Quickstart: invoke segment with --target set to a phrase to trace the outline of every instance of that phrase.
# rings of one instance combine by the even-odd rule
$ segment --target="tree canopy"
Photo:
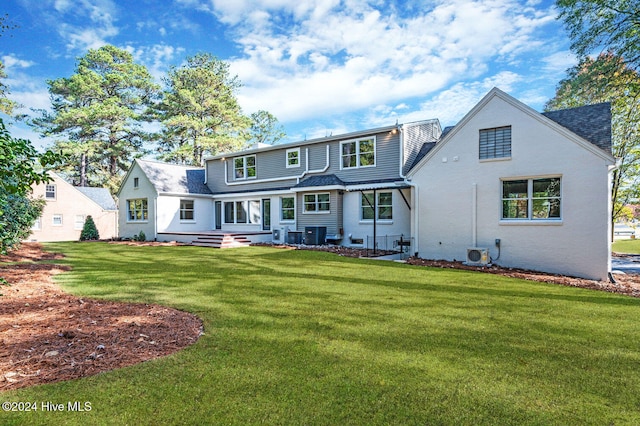
[[[248,134],[248,140],[250,143],[265,144],[275,144],[285,136],[284,128],[280,125],[276,117],[267,111],[263,110],[260,110],[250,115],[251,123]]]
[[[633,68],[640,69],[640,2],[636,0],[557,0],[556,5],[560,9],[559,19],[563,20],[566,28],[572,41],[571,48],[578,56],[583,57],[588,55],[595,51],[610,51],[622,58]]]
[[[167,87],[163,94],[162,100],[158,108],[158,116],[164,127],[160,140],[161,159],[182,164],[201,165],[205,155],[209,155],[241,149],[246,142],[242,132],[250,126],[250,120],[243,115],[235,93],[241,85],[237,77],[230,75],[228,64],[209,54],[204,53],[188,58],[185,64],[171,69],[164,81]]]
[[[143,130],[142,123],[150,120],[149,109],[159,94],[159,88],[146,68],[134,62],[133,57],[130,53],[107,44],[99,49],[89,50],[87,54],[79,59],[75,72],[71,77],[47,81],[52,103],[52,112],[41,111],[41,116],[31,122],[43,135],[58,138],[54,146],[67,154],[71,161],[64,165],[67,173],[75,183],[81,186],[95,185],[108,187],[114,192],[118,186],[121,175],[127,170],[133,158],[142,154],[143,144],[151,139],[150,134]]]
[[[619,166],[614,172],[612,194],[612,200],[614,205],[613,220],[621,215],[624,204],[638,196],[637,191],[640,175],[640,74],[629,67],[621,57],[611,53],[603,53],[595,59],[588,57],[581,60],[579,64],[567,71],[567,78],[561,81],[557,87],[555,97],[546,104],[545,110],[568,108],[603,102],[610,102],[612,110],[612,154],[619,160]]]

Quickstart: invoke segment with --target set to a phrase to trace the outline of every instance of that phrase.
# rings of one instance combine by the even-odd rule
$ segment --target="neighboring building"
[[[611,154],[611,116],[608,104],[540,114],[495,88],[454,127],[442,131],[438,119],[402,124],[283,145],[261,147],[207,158],[204,169],[135,160],[119,192],[121,237],[132,237],[143,230],[149,239],[189,241],[217,246],[254,241],[322,243],[326,241],[347,246],[390,248],[404,247],[410,253],[426,258],[472,260],[478,252],[497,264],[606,280],[610,262],[609,252],[610,172],[615,162]]]
[[[84,223],[87,216],[92,216],[98,230],[101,239],[109,239],[117,237],[118,228],[117,219],[117,205],[108,190],[104,188],[82,187],[76,187],[70,184],[57,174],[50,172],[51,182],[33,186],[33,198],[43,198],[46,202],[41,217],[37,220],[32,229],[32,234],[25,240],[42,242],[79,240]]]

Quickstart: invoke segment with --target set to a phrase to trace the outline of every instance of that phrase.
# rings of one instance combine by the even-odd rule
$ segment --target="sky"
[[[243,83],[236,95],[245,114],[265,109],[277,117],[288,135],[281,142],[292,142],[402,123],[437,118],[443,127],[457,123],[489,90],[496,86],[539,111],[554,94],[556,86],[578,59],[568,50],[570,44],[552,0],[403,0],[5,0],[0,8],[0,15],[8,14],[8,24],[16,26],[0,35],[0,58],[5,65],[10,98],[23,105],[19,112],[33,115],[33,109],[50,109],[47,80],[73,76],[78,58],[108,43],[131,52],[136,62],[146,66],[159,84],[170,66],[179,66],[189,57],[205,51],[229,63],[231,72]],[[30,139],[39,149],[52,143],[42,139],[23,124],[17,123],[10,128],[12,136]]]

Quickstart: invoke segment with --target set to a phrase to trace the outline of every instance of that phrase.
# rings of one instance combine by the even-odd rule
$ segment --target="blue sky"
[[[450,1],[390,0],[158,0],[7,0],[0,9],[1,14],[8,13],[10,23],[20,26],[0,36],[0,56],[6,67],[10,97],[26,107],[21,112],[50,107],[46,80],[73,75],[77,58],[107,43],[132,52],[137,62],[146,65],[158,82],[170,66],[178,66],[189,56],[206,51],[230,63],[231,71],[244,83],[237,96],[245,114],[264,109],[275,115],[286,129],[288,142],[437,117],[443,126],[455,124],[491,87],[498,87],[539,111],[554,94],[556,85],[577,59],[568,51],[569,41],[551,1],[501,0]],[[12,128],[13,136],[28,138],[38,146],[48,145],[23,125]]]

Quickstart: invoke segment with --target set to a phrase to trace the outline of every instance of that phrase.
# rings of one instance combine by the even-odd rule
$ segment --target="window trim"
[[[195,199],[180,199],[179,203],[179,217],[181,223],[191,223],[196,222],[195,211]],[[188,202],[192,203],[190,209],[183,207],[183,203],[187,203]],[[191,218],[183,217],[190,212],[191,214]]]
[[[364,200],[366,194],[374,195],[374,191],[362,191],[360,195],[360,219],[359,219],[361,223],[372,223],[375,219],[377,223],[393,223],[393,209],[394,205],[393,200],[393,191],[376,191],[378,198],[376,204],[377,210],[375,214],[374,218],[368,219],[364,217],[364,208],[372,208],[371,206],[362,204]],[[380,208],[391,208],[391,218],[380,219]],[[380,204],[380,196],[384,194],[388,194],[390,196],[391,202],[390,204]]]
[[[377,139],[375,135],[372,136],[364,137],[342,141],[340,143],[340,170],[353,169],[367,168],[372,167],[376,167],[377,163]],[[369,140],[373,141],[373,163],[368,165],[361,165],[361,158],[362,154],[360,151],[360,142],[367,141]],[[355,145],[355,153],[349,154],[347,155],[355,155],[356,161],[355,166],[344,166],[344,158],[346,157],[343,150],[343,146],[347,144],[352,144],[353,142]]]
[[[507,125],[489,128],[480,129],[478,135],[478,157],[481,162],[488,161],[497,161],[510,160],[512,157],[512,152],[513,130],[511,125]],[[497,131],[504,131],[509,128],[508,155],[503,152],[505,150],[503,146],[500,153],[497,152],[496,135]],[[489,145],[489,141],[487,141],[487,146],[486,150],[492,149],[492,156],[487,151],[483,157],[483,134],[488,134],[488,132],[494,132],[492,145]]]
[[[57,227],[62,227],[64,224],[63,218],[63,214],[53,214],[52,217],[52,226]],[[59,218],[59,223],[56,223],[56,218]]]
[[[296,220],[296,197],[294,196],[282,196],[278,199],[280,199],[280,222],[283,223],[294,223]],[[291,208],[287,208],[286,211],[292,211],[293,213],[293,217],[292,219],[284,218],[284,214],[283,200],[285,199],[289,199],[289,198],[293,200],[293,205]]]
[[[147,198],[134,198],[126,200],[127,212],[127,222],[134,223],[147,223],[149,220],[149,207]],[[138,210],[134,207],[133,212],[131,209],[131,202],[135,202],[137,201],[141,201],[141,209],[140,207],[141,218],[137,220],[138,213],[137,215]],[[132,219],[132,213],[134,214]]]
[[[298,147],[299,148],[295,148],[287,149],[286,152],[285,156],[286,164],[286,168],[299,168],[300,166],[301,161],[300,154],[300,148]],[[291,158],[289,156],[290,153],[296,153],[295,160],[296,158],[297,163],[295,164],[291,164]]]
[[[86,219],[87,216],[85,215],[79,214],[81,215],[76,214],[75,216],[74,225],[74,230],[83,230]],[[77,220],[81,217],[82,218],[82,222],[79,227],[79,221]]]
[[[500,178],[500,210],[500,224],[562,224],[563,220],[563,187],[561,175],[550,175],[546,176],[523,177],[513,178]],[[514,182],[516,181],[526,181],[527,185],[527,218],[514,218],[504,217],[504,202],[508,200],[514,200],[518,198],[504,198],[504,182]],[[557,199],[559,202],[558,212],[558,217],[535,218],[533,214],[534,205],[533,201],[537,199]],[[543,180],[556,178],[559,182],[559,196],[545,197],[534,197],[533,191],[534,181]]]
[[[223,201],[222,210],[222,224],[231,225],[261,225],[261,215],[260,200],[254,199],[248,199],[246,200]],[[258,214],[255,221],[252,221],[253,217],[252,210],[256,210]],[[230,213],[233,221],[228,221],[227,213]],[[227,211],[227,205],[231,205],[231,210]],[[244,212],[244,217],[240,214]],[[243,221],[238,219],[243,219]]]
[[[134,177],[133,180],[133,188],[135,189],[139,189],[139,177]]]
[[[57,185],[55,184],[51,184],[47,183],[46,185],[45,183],[45,199],[48,200],[57,200]],[[50,193],[54,194],[50,197],[49,195]]]
[[[320,192],[318,193],[307,193],[303,194],[303,214],[331,214],[331,196],[330,192]],[[328,196],[328,201],[319,201],[319,196],[324,195]],[[320,210],[321,204],[327,204],[328,210]],[[307,202],[305,198],[311,196],[315,199],[311,202]],[[314,206],[313,210],[308,210],[309,206]]]
[[[257,159],[255,154],[232,158],[233,160],[233,176],[235,181],[244,180],[249,180],[257,178]],[[248,159],[253,157],[253,166],[248,166]],[[238,168],[236,164],[237,160],[242,160],[242,167]],[[248,176],[248,171],[253,167],[253,176]],[[237,175],[240,170],[242,172],[241,176]]]

